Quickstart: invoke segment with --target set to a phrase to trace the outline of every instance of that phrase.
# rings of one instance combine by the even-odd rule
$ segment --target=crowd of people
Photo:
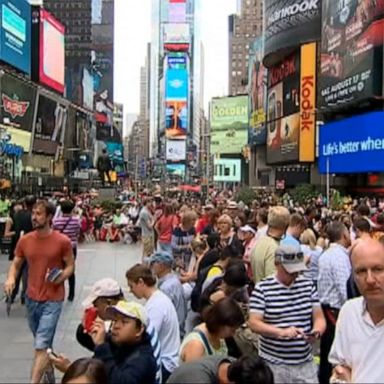
[[[25,279],[21,299],[26,303],[29,325],[34,336],[35,355],[31,381],[36,384],[45,376],[52,380],[52,366],[64,373],[62,383],[318,383],[342,382],[365,383],[381,383],[384,373],[379,363],[384,325],[384,207],[376,200],[355,200],[339,211],[326,208],[320,198],[303,205],[264,196],[249,205],[235,201],[225,192],[216,191],[206,202],[194,197],[170,198],[147,194],[111,214],[104,211],[100,205],[63,198],[56,207],[50,202],[29,197],[13,204],[5,235],[12,238],[10,257],[12,262],[4,289],[11,304],[18,294],[19,281]],[[142,244],[141,262],[127,269],[125,288],[108,276],[96,282],[84,303],[84,316],[74,336],[79,344],[93,353],[93,357],[71,362],[67,357],[50,351],[65,295],[64,282],[69,281],[68,300],[73,301],[75,292],[75,261],[84,215],[94,227],[84,235],[85,241],[102,240],[101,232],[106,222],[110,224],[107,230],[108,241],[115,241],[115,229],[122,241],[128,236]],[[127,286],[138,301],[127,300],[122,292]]]

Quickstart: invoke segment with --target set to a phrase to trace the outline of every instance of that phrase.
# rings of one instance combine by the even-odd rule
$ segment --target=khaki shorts
[[[143,257],[147,257],[151,256],[154,252],[154,237],[152,236],[148,236],[150,237],[142,237],[143,251]]]

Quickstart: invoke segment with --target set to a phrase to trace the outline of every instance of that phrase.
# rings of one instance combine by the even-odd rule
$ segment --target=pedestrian
[[[171,243],[173,230],[178,224],[178,219],[174,212],[171,204],[165,204],[163,213],[161,217],[157,221],[155,225],[155,229],[158,235],[158,250],[166,252],[172,254],[172,245]]]
[[[196,227],[196,232],[197,234],[201,234],[204,230],[211,222],[211,213],[214,209],[214,206],[211,204],[207,204],[203,206],[203,213],[201,217],[197,220]]]
[[[315,234],[312,230],[308,228],[302,233],[300,237],[301,247],[301,251],[303,252],[304,256],[309,258],[309,262],[308,271],[304,272],[304,276],[312,280],[317,288],[318,277],[319,273],[319,269],[318,265],[320,256],[323,251],[322,247],[316,244],[316,239]]]
[[[268,216],[268,229],[266,235],[258,240],[251,254],[250,261],[253,274],[253,279],[256,284],[266,277],[275,274],[275,252],[285,234],[287,228],[289,224],[290,216],[288,209],[282,206],[271,207]]]
[[[243,245],[245,250],[243,256],[243,260],[246,267],[249,278],[252,279],[253,277],[252,269],[250,261],[251,255],[252,252],[256,245],[257,240],[256,237],[256,231],[253,227],[249,225],[245,225],[245,226],[239,228],[239,237],[242,242],[243,240]]]
[[[316,290],[311,280],[308,280],[298,274],[307,269],[300,247],[281,245],[275,252],[275,259],[276,273],[258,283],[255,287],[250,300],[250,308],[249,325],[252,330],[260,335],[259,344],[259,355],[266,361],[273,372],[276,383],[318,383],[317,371],[312,354],[312,343],[319,339],[325,329],[325,321]]]
[[[244,356],[236,360],[234,358],[222,356],[210,356],[182,364],[172,375],[166,384],[213,384],[222,383],[245,384],[274,384],[273,374],[268,366],[260,358],[253,356]]]
[[[233,220],[230,215],[224,214],[219,217],[217,224],[218,224],[218,230],[220,237],[219,243],[219,247],[222,249],[229,247],[233,250],[234,256],[242,258],[244,253],[244,248],[242,242],[238,237],[236,232],[234,230],[234,225]]]
[[[107,383],[108,378],[107,377],[106,369],[103,363],[99,360],[91,358],[82,358],[73,362],[69,367],[62,379],[61,384],[103,384]]]
[[[329,356],[329,362],[335,367],[332,375],[334,379],[350,383],[382,383],[384,375],[384,369],[382,364],[384,331],[383,321],[384,317],[384,245],[371,239],[362,241],[353,248],[351,256],[353,274],[357,285],[362,297],[347,301],[342,307],[337,321],[334,341]]]
[[[47,349],[52,347],[54,335],[61,311],[65,293],[64,282],[74,273],[74,262],[71,242],[67,236],[51,229],[51,222],[56,208],[46,201],[40,200],[34,206],[32,214],[33,231],[21,237],[15,249],[15,257],[9,271],[7,280],[5,284],[5,293],[10,296],[15,286],[17,276],[25,259],[28,264],[28,285],[26,300],[27,313],[29,325],[34,337],[34,345],[35,353],[30,382],[39,383],[45,371],[48,367]]]
[[[306,222],[303,216],[297,213],[295,213],[291,215],[289,225],[286,231],[285,237],[281,240],[281,245],[292,245],[297,247],[301,245],[299,240],[301,235],[304,231],[306,228]]]
[[[72,214],[74,207],[74,203],[70,200],[63,200],[60,204],[62,215],[53,220],[53,229],[54,229],[67,236],[71,241],[74,258],[76,262],[78,240],[80,233],[81,227],[79,218],[73,216]],[[75,294],[75,272],[68,279],[69,286],[69,290],[67,299],[71,302],[74,300]]]
[[[181,340],[184,336],[185,332],[185,323],[187,312],[187,304],[184,295],[183,287],[178,276],[174,273],[172,269],[174,262],[172,255],[166,252],[157,252],[151,256],[150,262],[151,268],[158,280],[158,288],[170,298],[176,310],[179,324]]]
[[[157,332],[160,344],[162,361],[162,382],[165,383],[170,375],[178,364],[178,353],[180,346],[180,334],[177,314],[174,306],[169,298],[156,287],[156,279],[149,268],[141,264],[137,264],[126,272],[127,283],[131,291],[137,299],[146,299],[145,309],[147,313],[150,325],[154,327]]]
[[[143,246],[143,251],[142,256],[144,261],[152,255],[155,247],[154,230],[155,219],[152,213],[153,204],[153,200],[149,198],[143,199],[143,206],[139,214],[138,223],[141,229],[141,233]]]
[[[337,221],[333,221],[329,226],[327,230],[327,235],[330,242],[330,247],[319,257],[319,268],[318,289],[320,301],[323,309],[327,324],[327,328],[321,339],[320,346],[320,363],[319,376],[321,384],[328,383],[332,372],[332,367],[328,361],[328,356],[334,337],[336,322],[340,309],[347,299],[347,282],[351,273],[351,267],[348,249],[351,244],[350,234],[345,225]]]
[[[260,239],[262,237],[266,236],[268,228],[268,210],[265,208],[259,208],[257,211],[256,217],[257,223],[257,227],[256,240]]]

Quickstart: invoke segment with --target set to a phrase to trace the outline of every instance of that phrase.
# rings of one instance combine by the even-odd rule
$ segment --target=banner
[[[335,0],[323,0],[323,17],[321,55],[319,106],[327,110],[351,104],[375,96],[383,96],[383,54],[382,49],[384,38],[384,0],[349,1],[342,7]]]
[[[269,164],[299,161],[300,108],[300,52],[299,50],[278,64],[269,69],[268,74],[268,101],[267,124],[267,163]]]
[[[167,173],[172,177],[173,176],[174,177],[185,178],[186,168],[185,164],[179,163],[168,163],[166,166]]]
[[[351,173],[384,172],[384,137],[383,133],[384,121],[384,112],[373,112],[367,114],[355,116],[355,117],[323,125],[320,129],[319,167],[320,173]]]
[[[36,101],[36,88],[26,82],[24,82],[6,73],[1,78],[1,101],[3,106],[0,110],[1,120],[4,124],[7,120],[7,125],[10,125],[15,128],[31,132],[32,128],[34,109]]]
[[[184,140],[167,140],[166,145],[166,160],[169,161],[173,161],[177,162],[186,160],[186,141]]]
[[[187,66],[187,58],[185,54],[186,53],[172,53],[174,54],[167,55],[167,60],[168,68],[177,70],[182,69],[186,70]]]
[[[241,159],[230,159],[224,158],[226,159],[214,159],[214,182],[241,182]]]
[[[321,20],[322,0],[264,0],[264,24],[265,46],[265,54],[264,63],[268,66],[275,63],[277,58],[282,56],[272,55],[281,50],[287,50],[290,48],[297,47],[305,43],[321,40]],[[330,0],[336,4],[340,3],[334,0]]]
[[[267,133],[266,128],[266,115],[267,93],[267,70],[262,63],[262,61],[264,54],[263,39],[258,37],[254,42],[251,48],[251,51],[249,63],[249,77],[250,81],[249,84],[250,106],[249,138],[248,143],[251,145],[265,145]]]
[[[315,160],[316,123],[316,117],[315,113],[316,105],[316,43],[312,43],[301,46],[300,94],[300,136],[299,140],[300,144],[299,151],[299,162],[314,162]]]
[[[174,139],[185,139],[187,135],[188,127],[188,118],[187,101],[166,101],[166,137]]]
[[[170,23],[163,25],[163,42],[166,44],[181,44],[190,42],[190,24],[186,23]]]
[[[10,127],[7,127],[5,141],[11,144],[21,147],[26,154],[30,151],[31,139],[31,132],[29,132],[22,130]]]
[[[241,153],[243,148],[248,142],[248,121],[249,117],[248,108],[248,96],[237,96],[233,97],[214,98],[211,102],[210,109],[211,141],[211,154],[230,154]]]

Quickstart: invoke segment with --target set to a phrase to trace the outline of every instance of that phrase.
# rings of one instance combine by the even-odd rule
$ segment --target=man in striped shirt
[[[313,360],[311,343],[318,339],[325,330],[325,320],[313,282],[302,277],[298,274],[306,270],[303,254],[298,246],[282,245],[275,251],[275,258],[276,274],[263,280],[256,285],[250,300],[250,312],[249,325],[252,330],[260,335],[259,346],[259,354],[269,365],[273,372],[276,383],[317,383],[318,379],[315,365]]]

